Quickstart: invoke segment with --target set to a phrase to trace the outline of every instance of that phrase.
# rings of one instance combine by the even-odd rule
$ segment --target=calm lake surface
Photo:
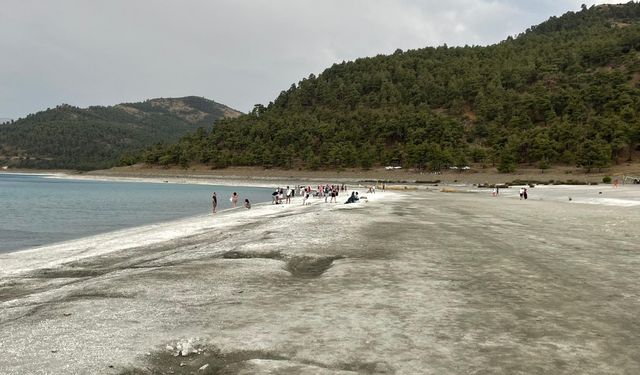
[[[128,182],[111,182],[59,179],[36,175],[0,173],[0,252],[20,250],[122,229],[183,218],[211,212],[211,195],[214,190],[218,196],[218,210],[229,208],[231,204],[229,198],[234,191],[239,192],[240,198],[239,205],[246,197],[253,203],[271,200],[271,189],[263,188]]]

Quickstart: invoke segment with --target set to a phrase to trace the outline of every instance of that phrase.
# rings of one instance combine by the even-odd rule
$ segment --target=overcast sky
[[[267,103],[292,84],[312,73],[318,74],[335,62],[380,54],[389,54],[398,48],[409,49],[441,45],[481,45],[492,44],[523,31],[528,27],[570,10],[579,10],[580,5],[618,1],[552,0],[371,0],[117,0],[3,0],[0,9],[0,117],[19,118],[29,113],[66,103],[83,107],[96,104],[107,105],[159,97],[204,96],[245,112],[250,110],[255,103]]]

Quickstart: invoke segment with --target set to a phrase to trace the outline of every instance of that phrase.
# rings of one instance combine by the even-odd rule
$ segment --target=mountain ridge
[[[0,163],[13,167],[32,168],[54,168],[87,169],[105,168],[116,165],[123,154],[135,152],[144,147],[160,142],[170,142],[178,140],[182,135],[202,127],[209,127],[220,118],[241,116],[240,112],[229,107],[201,97],[189,96],[177,98],[158,98],[146,100],[141,102],[123,103],[110,106],[92,106],[81,108],[64,104],[28,115],[0,128]]]

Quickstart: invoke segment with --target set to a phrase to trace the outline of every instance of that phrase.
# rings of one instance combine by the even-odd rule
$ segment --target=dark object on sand
[[[345,203],[346,204],[354,203],[358,201],[360,199],[357,197],[355,192],[351,192],[353,193],[351,195]]]

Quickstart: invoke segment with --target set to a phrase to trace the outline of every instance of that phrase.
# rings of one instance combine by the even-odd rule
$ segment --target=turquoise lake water
[[[271,189],[262,188],[160,183],[116,182],[58,179],[44,176],[21,174],[0,174],[0,252],[20,250],[122,229],[183,218],[211,212],[211,194],[215,191],[218,196],[218,210],[229,208],[231,204],[229,198],[235,190],[240,196],[239,206],[247,197],[252,203],[271,201]]]

